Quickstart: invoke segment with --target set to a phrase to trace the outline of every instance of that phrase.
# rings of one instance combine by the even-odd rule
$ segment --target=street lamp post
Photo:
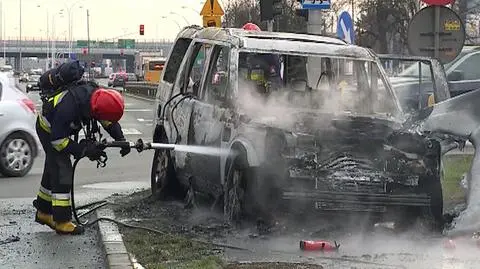
[[[178,22],[176,20],[172,19],[171,19],[177,26],[179,29],[180,31],[182,28]],[[165,19],[165,20],[169,18],[166,16],[162,16],[161,19]]]
[[[6,41],[5,28],[6,30],[5,23],[5,18],[3,10],[3,2],[4,1],[0,2],[0,6],[1,22],[1,30],[0,28],[2,39],[1,37],[3,44],[3,60],[6,65]]]
[[[47,54],[46,52],[47,58],[45,66],[47,68],[44,70],[48,70],[49,55],[50,51],[50,41],[49,24],[49,13],[48,9],[46,9],[47,25],[46,32],[47,50]],[[41,5],[37,5],[38,8],[41,8]]]
[[[22,61],[22,0],[20,0],[19,3],[19,9],[20,15],[19,24],[19,71],[21,71],[23,70]]]
[[[61,17],[63,17],[63,13],[60,11],[55,13],[52,16],[52,34],[53,40],[52,38],[51,55],[51,66],[53,69],[55,65],[56,53],[56,49],[55,26],[55,20],[56,16],[54,15],[61,15]]]
[[[72,11],[75,6],[79,3],[83,1],[84,0],[80,0],[76,2],[69,6],[68,7],[65,3],[65,7],[67,11],[68,19],[68,24],[69,42],[68,40],[69,48],[69,57],[72,52],[73,43],[72,38],[73,40],[72,33],[72,29],[73,25],[72,18]],[[82,8],[81,6],[80,8]]]
[[[172,11],[171,13],[170,11],[170,14],[179,16],[183,18],[187,25],[190,25],[189,21],[182,15]]]
[[[201,13],[199,11],[194,9],[194,8],[187,6],[183,6],[180,8],[184,9],[188,9],[196,13],[197,15]]]

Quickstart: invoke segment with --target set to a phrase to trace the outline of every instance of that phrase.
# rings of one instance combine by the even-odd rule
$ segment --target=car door
[[[480,52],[475,52],[465,56],[464,60],[457,63],[449,68],[448,73],[448,81],[450,88],[450,92],[452,97],[468,92],[473,90],[480,89]]]
[[[450,98],[450,94],[447,82],[447,78],[443,67],[438,60],[424,57],[391,55],[379,55],[380,60],[386,69],[391,84],[402,105],[404,111],[418,110]]]
[[[198,91],[209,54],[209,50],[207,44],[194,39],[191,44],[183,61],[175,83],[170,102],[166,106],[165,125],[170,131],[166,133],[170,142],[181,145],[186,145],[187,142],[193,108],[198,99]],[[191,169],[189,169],[188,159],[190,156],[190,152],[176,150],[174,153],[176,170],[181,180],[191,177]]]
[[[188,137],[188,144],[195,146],[204,146],[211,147],[210,151],[219,152],[222,147],[222,142],[229,142],[230,138],[230,132],[228,132],[227,122],[230,117],[231,109],[227,100],[230,87],[230,46],[227,44],[214,44],[212,48],[208,62],[208,67],[204,74],[199,94],[199,100],[194,105]],[[216,196],[222,193],[221,170],[221,156],[218,154],[206,154],[199,152],[190,154],[189,165],[195,178],[193,182],[196,190]]]

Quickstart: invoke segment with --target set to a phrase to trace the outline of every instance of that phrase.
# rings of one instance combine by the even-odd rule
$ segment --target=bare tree
[[[364,0],[359,6],[358,18],[356,21],[357,44],[371,48],[380,53],[388,53],[393,51],[392,46],[395,44],[407,44],[407,39],[408,25],[412,17],[419,10],[419,0],[413,0],[397,1],[391,0],[387,1],[383,0]],[[395,52],[400,53],[404,51],[404,45],[400,48]]]
[[[262,22],[260,16],[260,0],[238,0],[234,1],[230,1],[226,6],[224,20],[224,26],[229,27],[238,28],[242,27],[245,23],[250,22],[254,23],[264,30],[266,30],[267,26],[266,22]],[[278,31],[291,32],[306,32],[306,22],[304,18],[296,15],[295,10],[298,6],[297,0],[282,0],[282,15],[278,16],[275,20],[276,27],[274,28]]]

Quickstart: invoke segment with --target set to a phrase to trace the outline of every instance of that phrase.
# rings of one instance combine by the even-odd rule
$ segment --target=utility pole
[[[20,5],[20,17],[19,36],[20,34],[19,41],[19,71],[21,71],[23,70],[22,61],[22,0],[19,1]]]
[[[90,39],[89,22],[89,9],[87,9],[87,44],[87,53],[89,61],[88,64],[88,80],[90,80],[91,72],[91,64],[92,62],[90,50]]]
[[[5,61],[6,64],[6,39],[5,41],[6,37],[6,22],[3,10],[3,6],[2,8],[2,12],[3,24],[2,28],[3,26],[2,32],[3,30],[3,57]]]
[[[4,30],[4,22],[3,5],[3,1],[1,1],[0,4],[0,29],[1,33],[0,34],[2,42],[5,44],[5,42],[4,37],[5,39],[3,28]],[[5,50],[4,48],[3,61],[5,65],[6,63],[5,54]],[[5,46],[4,47],[5,49]]]
[[[48,69],[49,58],[50,46],[50,41],[49,24],[49,13],[47,9],[47,52],[46,56],[47,54],[46,63],[46,67],[45,71],[49,70]]]
[[[351,0],[352,16],[352,21],[355,26],[355,1],[353,0]]]

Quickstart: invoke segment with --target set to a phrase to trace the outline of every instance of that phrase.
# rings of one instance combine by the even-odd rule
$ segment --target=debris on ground
[[[322,269],[325,268],[319,265],[307,264],[286,263],[278,262],[252,262],[250,263],[233,263],[225,266],[223,269]]]
[[[335,240],[333,243],[328,241],[320,240],[315,241],[305,240],[301,240],[300,243],[300,249],[306,251],[338,251],[340,244],[338,244]]]
[[[2,245],[14,242],[20,241],[20,237],[16,236],[13,236],[13,235],[3,240],[0,240],[0,245]]]

